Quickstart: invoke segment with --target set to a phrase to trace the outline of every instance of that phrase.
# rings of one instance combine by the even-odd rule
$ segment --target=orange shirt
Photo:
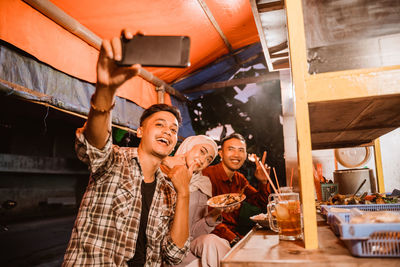
[[[221,163],[211,166],[210,166],[203,170],[203,175],[207,176],[210,178],[212,185],[212,192],[213,196],[229,193],[240,193],[241,189],[248,185],[244,191],[246,197],[245,201],[260,208],[265,209],[267,205],[270,192],[270,185],[259,183],[259,190],[257,190],[252,186],[248,182],[244,175],[236,171],[233,176],[231,182],[229,179]],[[229,213],[222,213],[223,219],[223,223],[234,232],[238,222],[240,210],[239,209]],[[214,233],[230,241],[235,237],[231,234],[218,232],[218,226],[213,233]]]

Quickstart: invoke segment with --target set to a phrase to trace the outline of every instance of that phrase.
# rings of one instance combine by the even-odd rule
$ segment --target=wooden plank
[[[309,104],[310,123],[311,131],[312,145],[313,149],[327,148],[331,148],[337,146],[354,146],[368,142],[372,142],[375,139],[399,127],[400,127],[400,94],[384,95],[379,96],[347,99],[315,102]]]
[[[193,88],[182,91],[183,93],[187,94],[191,93],[204,91],[218,89],[232,86],[236,86],[245,84],[258,83],[275,80],[279,80],[279,72],[271,72],[273,73],[268,73],[260,76],[254,77],[249,77],[237,79],[234,79],[226,81],[217,82],[204,84],[198,87]]]
[[[378,138],[383,135],[392,131],[398,127],[392,127],[390,128],[382,128],[362,129],[358,129],[334,132],[316,133],[311,133],[312,143],[312,149],[323,149],[345,147],[353,147],[367,144],[373,142],[374,139]]]
[[[313,250],[304,249],[303,245],[297,241],[278,241],[276,233],[269,230],[261,229],[253,229],[243,240],[239,245],[239,243],[221,260],[221,267],[234,267],[245,266],[250,267],[273,266],[285,267],[286,266],[311,266],[315,267],[326,266],[336,266],[353,267],[357,266],[370,267],[380,266],[391,267],[398,266],[399,262],[399,258],[378,258],[356,257],[352,256],[347,248],[341,240],[333,233],[328,225],[324,221],[319,221],[318,233],[320,246],[319,249]]]
[[[377,180],[378,188],[379,193],[385,193],[385,189],[383,173],[382,161],[381,154],[380,142],[378,138],[374,141],[374,152],[375,164]]]
[[[283,50],[287,48],[288,48],[288,42],[286,41],[284,42],[283,42],[277,45],[273,46],[269,48],[268,49],[269,53],[272,54]]]
[[[383,36],[367,39],[363,39],[349,43],[337,44],[309,49],[308,51],[309,73],[312,74],[337,71],[354,69],[375,68],[400,64],[400,52],[397,45],[400,43],[400,34],[396,35]]]
[[[274,61],[273,62],[274,69],[285,69],[290,67],[289,60],[288,58],[283,58],[285,59],[281,59]]]
[[[304,14],[304,23],[306,31],[306,38],[307,48],[321,47],[334,44],[346,43],[350,43],[354,41],[365,40],[379,36],[400,33],[400,1],[396,0],[385,0],[373,1],[369,0],[337,1],[333,1],[303,0],[305,13]]]
[[[400,80],[400,65],[384,67],[379,68],[344,71],[310,75],[306,78],[307,86],[307,102],[313,102],[335,100],[373,96],[393,94],[399,94]]]
[[[218,23],[213,15],[211,11],[208,7],[204,0],[198,0],[198,1],[206,15],[209,19],[211,23],[218,33],[225,44],[229,52],[233,52],[233,49],[228,39],[223,32]]]
[[[270,58],[275,58],[288,57],[289,55],[289,53],[288,52],[284,52],[282,53],[278,53],[269,55],[272,57]]]
[[[315,190],[313,180],[313,171],[311,147],[311,137],[307,98],[306,85],[305,81],[308,75],[307,69],[306,48],[304,29],[302,5],[301,0],[295,0],[291,1],[285,1],[287,16],[288,32],[290,48],[291,63],[291,67],[296,100],[295,111],[298,145],[298,159],[300,175],[301,197],[303,207],[304,235],[304,243],[306,249],[314,249],[318,248],[318,241],[315,203],[314,194]]]
[[[263,3],[257,4],[257,8],[259,13],[268,12],[276,10],[279,10],[284,8],[284,1],[277,1],[273,2]]]
[[[268,69],[269,71],[273,71],[274,69],[271,58],[270,59],[270,54],[268,46],[267,41],[262,25],[261,21],[256,2],[256,0],[250,0],[250,4],[251,6],[254,19],[257,29],[260,39]]]

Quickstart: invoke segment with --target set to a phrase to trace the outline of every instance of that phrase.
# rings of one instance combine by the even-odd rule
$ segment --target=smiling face
[[[191,166],[192,162],[196,162],[196,164],[194,168],[194,172],[199,172],[208,166],[213,160],[215,155],[214,154],[214,148],[209,144],[198,144],[193,146],[191,150],[185,153],[187,166]]]
[[[246,144],[242,141],[236,138],[232,138],[232,139],[227,140],[224,142],[219,154],[221,158],[223,166],[228,170],[232,172],[236,171],[237,170],[242,166],[245,160],[247,155],[246,150]]]
[[[177,141],[178,122],[175,116],[171,113],[167,111],[160,111],[153,114],[144,120],[142,126],[138,130],[137,137],[142,138],[140,144],[140,148],[145,152],[160,158],[164,158],[170,154],[175,146]]]

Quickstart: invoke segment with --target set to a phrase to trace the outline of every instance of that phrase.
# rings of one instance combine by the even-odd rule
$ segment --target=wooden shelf
[[[308,104],[311,132],[312,149],[321,149],[345,147],[353,147],[370,143],[381,136],[400,127],[400,94],[394,94],[392,95],[380,95],[356,98],[316,102],[312,102]]]
[[[316,1],[294,0],[285,2],[288,29],[291,70],[295,99],[295,115],[297,134],[297,143],[299,174],[304,216],[305,249],[318,249],[318,238],[315,215],[315,208],[313,176],[312,150],[356,146],[368,144],[379,144],[378,138],[400,126],[400,70],[398,49],[394,49],[393,42],[399,38],[398,32],[393,26],[392,20],[399,21],[393,9],[387,9],[386,17],[381,18],[382,27],[377,27],[365,12],[365,5],[371,8],[377,8],[372,4],[365,1],[338,4],[337,9],[328,4]],[[337,39],[333,40],[329,30],[317,31],[323,26],[328,28],[332,26],[320,12],[329,10],[333,12],[332,16],[341,18],[335,25],[338,34]],[[358,44],[365,38],[375,37],[373,44],[380,44],[379,49],[364,49]],[[331,53],[322,53],[321,47],[332,47],[342,40],[345,44],[334,47],[343,47],[347,49]],[[346,9],[346,4],[355,9],[360,5],[359,14],[360,18],[354,18],[347,12],[338,12]],[[383,184],[382,164],[377,164],[378,181]],[[390,33],[396,35],[381,38],[371,35],[371,30],[367,27],[372,27],[377,35]],[[365,19],[368,23],[361,23],[364,28],[352,28],[353,22]],[[345,40],[341,38],[345,32],[355,30],[360,36],[354,39],[352,34],[347,34]],[[343,64],[333,64],[338,56],[343,59]],[[375,158],[380,161],[379,149],[375,150]],[[344,28],[338,25],[344,21],[350,24]],[[371,55],[377,53],[372,63]],[[393,2],[395,8],[400,8],[397,3]]]

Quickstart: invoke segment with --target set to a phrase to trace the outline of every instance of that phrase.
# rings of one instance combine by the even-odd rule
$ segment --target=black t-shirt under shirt
[[[133,258],[128,261],[127,263],[129,267],[133,267],[144,266],[146,259],[146,247],[147,243],[146,232],[148,216],[150,208],[154,194],[156,186],[156,180],[152,181],[154,182],[148,183],[142,182],[141,191],[142,199],[141,216],[138,236],[136,244],[135,254]]]

